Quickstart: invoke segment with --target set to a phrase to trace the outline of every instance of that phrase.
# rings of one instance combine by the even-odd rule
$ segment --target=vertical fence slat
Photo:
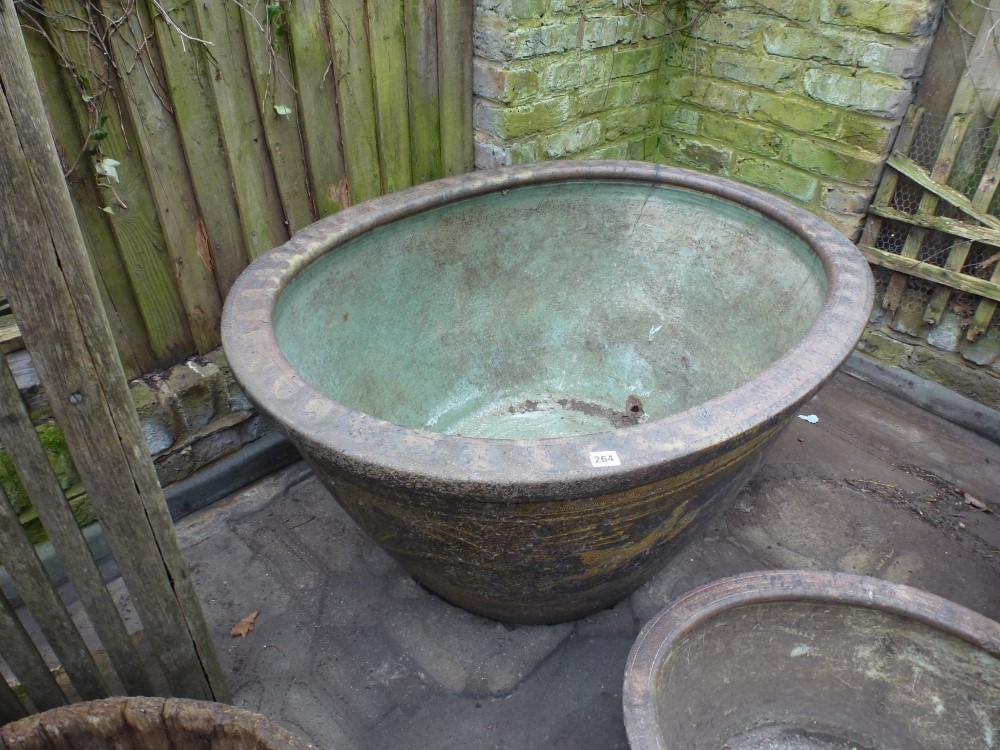
[[[73,584],[102,643],[126,690],[133,695],[152,695],[153,687],[96,565],[39,440],[6,361],[0,358],[0,439],[11,458],[22,482],[59,555],[69,579]]]
[[[113,187],[102,192],[106,204],[113,212],[110,223],[117,240],[143,319],[152,350],[162,365],[172,364],[193,352],[194,346],[179,293],[173,279],[171,263],[163,252],[165,242],[141,161],[135,151],[135,137],[128,122],[119,117],[119,109],[111,106],[105,128],[108,137],[101,141],[103,154],[121,163],[117,169],[120,182],[108,181]],[[65,59],[80,71],[87,71],[96,59],[102,59],[100,51],[91,47],[85,25],[70,18],[71,14],[89,12],[89,5],[71,0],[46,0],[45,9],[50,14],[49,31]],[[78,109],[81,130],[90,131],[86,114]],[[114,85],[117,101],[122,102],[123,94]],[[53,18],[63,20],[56,26]],[[72,83],[66,87],[73,92]]]
[[[352,200],[357,203],[377,196],[383,191],[376,137],[376,119],[365,15],[365,0],[325,0],[333,54],[333,71],[336,83],[345,166]]]
[[[200,218],[175,120],[168,109],[169,95],[160,81],[162,68],[156,45],[145,37],[152,34],[152,22],[141,3],[135,3],[126,9],[119,0],[101,0],[101,6],[109,17],[123,19],[117,31],[111,38],[111,50],[115,59],[124,96],[124,104],[134,125],[135,142],[148,178],[149,186],[190,330],[198,351],[204,353],[220,345],[219,331],[221,302],[215,281],[207,238],[197,232]]]
[[[967,338],[971,341],[975,341],[986,332],[993,318],[997,305],[996,301],[983,298],[980,301],[974,313],[972,322],[966,334]],[[1000,137],[997,142],[990,160],[984,172],[980,188],[986,186],[991,195],[995,194],[1000,180]],[[995,263],[989,280],[994,283],[1000,283],[1000,263]]]
[[[43,125],[44,113],[17,24],[12,0],[0,0],[0,80],[4,95],[0,100],[5,133],[0,139],[0,155],[7,168],[0,170],[0,202],[19,205],[18,212],[0,211],[0,237],[6,247],[20,247],[19,257],[0,252],[0,275],[56,417],[100,519],[135,606],[174,693],[187,697],[226,700],[229,694],[148,453],[128,389],[99,300],[98,293],[52,143]]]
[[[102,298],[126,372],[132,377],[155,368],[156,360],[148,341],[146,329],[106,214],[101,211],[102,204],[89,160],[83,158],[66,178],[84,234],[94,270],[100,285]],[[25,39],[37,77],[42,84],[41,93],[50,125],[65,171],[69,170],[80,151],[84,140],[52,54],[51,46],[36,33],[25,29]]]
[[[289,237],[274,172],[255,99],[254,87],[246,51],[241,16],[243,12],[237,3],[216,1],[192,3],[202,37],[212,43],[212,68],[209,78],[213,90],[214,108],[217,114],[233,181],[230,189],[235,191],[247,250],[251,259],[284,242]]]
[[[319,217],[327,216],[350,204],[350,194],[347,186],[341,142],[341,135],[338,106],[324,12],[321,0],[294,0],[286,5],[291,39],[291,61],[297,92],[300,115],[299,119],[313,199]]]
[[[61,599],[52,587],[44,568],[5,493],[0,488],[0,562],[6,569],[25,603],[34,616],[53,651],[60,660],[78,693],[85,699],[105,698],[109,693],[95,662]],[[1,125],[0,132],[10,132]]]
[[[27,715],[27,711],[14,692],[4,679],[0,676],[0,727],[7,723],[14,721]],[[0,738],[0,746],[3,746],[3,742]],[[0,628],[0,634],[2,634],[2,628]]]
[[[202,222],[197,229],[208,239],[218,290],[224,296],[248,263],[249,257],[246,249],[230,171],[210,86],[211,66],[208,62],[209,49],[199,42],[184,40],[166,18],[159,14],[154,17],[154,29],[183,149],[189,165],[193,165],[190,175]],[[201,33],[186,3],[172,6],[170,21],[196,34]]]
[[[4,594],[0,590],[0,644],[3,644],[2,654],[5,661],[37,709],[43,711],[66,704],[66,699],[54,677],[41,657]]]
[[[440,117],[438,99],[438,62],[436,0],[404,0],[404,19],[411,162],[413,183],[418,184],[444,176],[441,151]]]
[[[942,144],[931,171],[931,179],[941,184],[946,184],[954,164],[954,161],[970,123],[970,118],[961,115],[953,117],[943,138]],[[889,282],[883,301],[883,307],[893,311],[899,306],[909,278],[904,274],[894,273]],[[909,231],[900,255],[906,258],[913,259],[917,258],[928,230],[918,227],[911,227]],[[924,191],[917,209],[918,215],[931,216],[935,214],[939,201],[938,196],[929,191]]]
[[[287,20],[283,9],[270,21],[267,9],[270,4],[246,5],[242,18],[249,63],[256,91],[256,98],[283,208],[291,234],[303,228],[314,220],[299,126],[299,116],[291,69],[287,56],[288,50]],[[281,108],[282,115],[274,107]]]
[[[465,173],[473,169],[472,107],[472,33],[473,3],[468,0],[437,0],[438,59],[441,142],[445,174],[449,175]]]
[[[407,67],[402,0],[368,0],[368,16],[373,88],[375,100],[379,158],[384,192],[393,192],[413,185],[407,95]]]

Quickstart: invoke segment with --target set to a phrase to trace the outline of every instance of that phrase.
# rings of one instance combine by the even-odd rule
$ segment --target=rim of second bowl
[[[223,311],[222,339],[229,364],[248,397],[292,439],[350,474],[376,476],[387,485],[457,496],[473,495],[485,500],[546,500],[608,493],[660,479],[706,456],[720,454],[751,436],[761,435],[783,423],[790,413],[813,395],[851,353],[866,324],[873,299],[873,280],[866,260],[848,239],[816,216],[769,193],[716,176],[651,163],[615,161],[562,161],[503,168],[446,178],[367,201],[316,222],[253,262],[232,287]],[[569,437],[523,440],[474,438],[407,428],[338,403],[299,376],[278,345],[272,324],[275,304],[282,291],[304,268],[327,252],[371,230],[421,212],[469,198],[523,186],[580,181],[624,182],[678,188],[707,194],[761,214],[802,239],[819,258],[829,279],[823,306],[806,334],[777,360],[741,386],[678,413],[622,429]],[[616,451],[621,465],[596,467],[591,464],[590,453]]]

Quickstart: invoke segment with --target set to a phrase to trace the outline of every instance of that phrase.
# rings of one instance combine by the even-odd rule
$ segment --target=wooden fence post
[[[12,0],[0,0],[0,206],[0,281],[11,302],[38,373],[98,515],[144,627],[172,690],[180,696],[228,701],[228,690],[146,446],[124,375],[50,134]]]

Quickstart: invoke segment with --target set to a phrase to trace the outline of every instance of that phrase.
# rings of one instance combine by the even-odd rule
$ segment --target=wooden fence
[[[166,3],[161,0],[17,0],[16,6],[38,84],[119,353],[128,376],[150,371],[218,346],[220,308],[226,293],[245,264],[318,218],[376,195],[472,168],[471,80],[472,30],[470,0],[202,0],[190,3]]]
[[[98,515],[156,661],[147,663],[139,654],[94,561],[47,458],[5,358],[0,356],[0,437],[49,534],[106,659],[95,657],[48,576],[6,496],[0,491],[0,559],[40,631],[32,634],[1,593],[0,599],[0,723],[73,700],[97,698],[114,693],[152,694],[159,676],[173,694],[194,698],[227,700],[226,683],[150,459],[114,343],[53,142],[43,125],[45,117],[11,0],[0,0],[0,207],[0,281],[9,296],[36,369]],[[46,642],[59,671],[45,660]],[[4,677],[10,671],[18,692]]]

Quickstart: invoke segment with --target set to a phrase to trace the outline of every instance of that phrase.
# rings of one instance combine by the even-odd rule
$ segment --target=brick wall
[[[877,182],[889,147],[922,71],[940,10],[940,0],[899,0],[889,5],[860,0],[709,0],[701,14],[702,0],[663,0],[644,4],[607,0],[477,0],[475,27],[475,95],[476,165],[482,167],[566,157],[623,158],[654,160],[710,171],[780,193],[817,213],[849,235],[855,235]]]

